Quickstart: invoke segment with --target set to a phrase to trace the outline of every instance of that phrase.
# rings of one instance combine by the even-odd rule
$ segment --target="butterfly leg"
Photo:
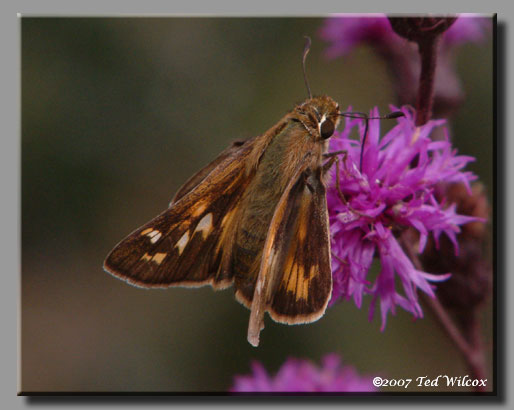
[[[327,153],[322,156],[329,159],[323,166],[323,172],[327,172],[333,165],[335,162],[336,170],[336,188],[338,196],[342,202],[351,212],[355,214],[363,217],[367,217],[366,215],[356,210],[350,205],[342,192],[340,185],[340,160],[338,155],[343,154],[343,162],[346,162],[347,156],[347,151],[334,151],[336,152]]]
[[[333,165],[335,162],[336,170],[336,189],[339,197],[343,203],[345,205],[349,207],[349,205],[341,189],[340,184],[340,160],[338,155],[342,154],[346,161],[347,151],[334,151],[336,152],[327,153],[322,156],[329,159],[323,166],[323,173],[327,172]]]
[[[341,151],[336,151],[328,153],[324,153],[323,156],[325,158],[331,158],[341,154],[343,154],[345,157],[345,159],[347,155],[347,151],[345,150],[339,150]]]

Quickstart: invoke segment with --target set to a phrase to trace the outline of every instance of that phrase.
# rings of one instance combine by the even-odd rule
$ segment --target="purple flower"
[[[339,356],[335,354],[328,354],[322,360],[322,365],[320,369],[309,361],[290,358],[285,362],[274,377],[269,375],[261,363],[254,361],[252,365],[252,375],[236,375],[230,392],[373,392],[377,390],[373,385],[371,377],[360,377],[352,366],[342,366]]]
[[[324,25],[320,31],[320,36],[331,44],[326,51],[328,57],[333,58],[350,53],[358,43],[368,43],[388,54],[399,47],[404,50],[406,41],[394,33],[386,16],[382,14],[372,14],[364,16],[343,15],[326,19]],[[443,35],[443,45],[459,45],[466,42],[478,42],[483,40],[487,32],[491,31],[491,19],[474,14],[461,14],[455,22]]]
[[[363,120],[347,118],[344,131],[330,140],[330,151],[347,151],[341,162],[339,183],[344,199],[338,193],[334,168],[332,181],[327,193],[333,258],[333,274],[334,282],[331,305],[344,298],[353,298],[357,306],[361,307],[363,294],[372,294],[369,319],[373,318],[376,300],[380,302],[383,331],[389,311],[394,314],[397,305],[412,313],[414,317],[422,317],[423,313],[417,299],[417,288],[434,298],[432,282],[444,281],[450,274],[434,275],[418,270],[404,252],[397,239],[398,234],[408,228],[414,228],[419,234],[418,252],[423,252],[429,233],[437,241],[442,233],[449,237],[457,251],[456,235],[460,230],[459,226],[478,219],[456,214],[455,207],[437,201],[433,192],[439,182],[463,182],[470,193],[469,182],[476,178],[473,173],[461,171],[474,158],[455,154],[456,150],[452,148],[447,135],[444,141],[432,141],[429,136],[434,129],[443,125],[444,120],[433,120],[420,127],[415,126],[413,115],[408,109],[402,108],[405,117],[398,119],[397,125],[380,139],[379,120],[371,120],[361,162],[361,148],[365,125]],[[373,282],[368,277],[368,273],[375,255],[380,260],[380,272]],[[361,141],[348,138],[356,127]],[[370,115],[379,116],[377,108]]]
[[[460,45],[469,42],[478,43],[483,41],[488,33],[492,32],[492,22],[491,18],[484,17],[478,14],[467,13],[459,14],[458,18],[455,22],[447,31],[444,35],[443,40],[445,45]]]
[[[327,56],[331,58],[348,54],[359,43],[363,42],[373,44],[387,43],[391,41],[398,41],[399,37],[392,30],[386,15],[373,15],[365,17],[348,16],[342,17],[333,17],[326,19],[325,24],[320,31],[320,36],[331,44],[326,51]]]

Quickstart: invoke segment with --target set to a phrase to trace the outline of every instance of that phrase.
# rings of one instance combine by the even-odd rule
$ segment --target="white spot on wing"
[[[202,218],[197,225],[194,232],[201,231],[202,233],[202,237],[205,238],[208,234],[212,227],[212,213],[209,213]]]
[[[182,253],[189,240],[189,233],[190,232],[186,231],[176,244],[175,246],[178,247],[179,256]]]
[[[156,243],[161,237],[162,236],[160,232],[156,231],[153,232],[158,232],[150,239],[151,243]]]
[[[145,235],[148,236],[151,242],[151,243],[155,243],[161,238],[162,234],[161,232],[152,228],[148,228],[141,232],[141,235]]]

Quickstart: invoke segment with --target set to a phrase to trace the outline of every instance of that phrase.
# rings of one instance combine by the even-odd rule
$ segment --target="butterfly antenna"
[[[365,120],[365,128],[364,135],[362,140],[360,156],[360,160],[359,169],[362,174],[362,168],[364,149],[368,132],[369,124],[369,119],[392,119],[406,116],[400,111],[396,111],[384,116],[374,117],[369,117],[366,113],[358,112],[347,112],[339,113],[340,116],[351,118],[357,118]]]
[[[309,53],[311,45],[311,40],[309,36],[304,36],[306,40],[306,41],[303,53],[302,64],[304,80],[308,93],[309,99],[311,99],[312,95],[310,87],[308,81],[306,73],[306,58],[308,53]]]

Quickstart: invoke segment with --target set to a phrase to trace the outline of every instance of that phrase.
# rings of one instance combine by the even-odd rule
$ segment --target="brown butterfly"
[[[265,311],[277,322],[288,324],[312,323],[323,315],[331,296],[332,286],[329,229],[326,198],[327,171],[337,159],[337,153],[327,154],[328,139],[332,136],[342,114],[367,118],[363,113],[340,113],[338,104],[327,95],[308,99],[283,117],[279,122],[263,134],[245,141],[236,141],[213,161],[190,178],[175,195],[168,209],[132,233],[115,247],[104,262],[105,271],[134,285],[148,288],[178,286],[195,287],[211,285],[216,291],[234,285],[236,299],[251,310],[247,340],[254,346],[258,345]],[[303,55],[305,76],[305,59],[310,44],[309,40]]]

